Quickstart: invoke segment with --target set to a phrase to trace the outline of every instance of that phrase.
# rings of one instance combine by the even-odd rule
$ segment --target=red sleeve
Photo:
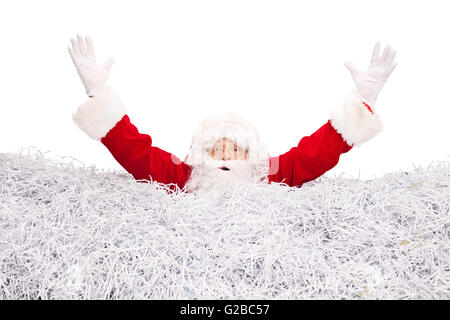
[[[268,178],[269,182],[283,182],[291,186],[295,186],[299,187],[304,183],[315,179],[334,167],[338,163],[340,155],[349,151],[352,147],[347,144],[339,133],[334,129],[329,121],[313,134],[302,138],[296,147],[294,147],[287,152],[279,156],[270,159],[271,169]]]
[[[124,115],[120,121],[109,131],[105,137],[101,138],[101,142],[106,146],[113,156],[127,172],[133,175],[136,180],[152,180],[167,184],[175,184],[181,189],[183,188],[191,174],[192,168],[180,160],[172,154],[152,145],[152,140],[149,135],[139,133],[137,128],[131,123],[128,115]],[[176,188],[171,186],[172,190]]]

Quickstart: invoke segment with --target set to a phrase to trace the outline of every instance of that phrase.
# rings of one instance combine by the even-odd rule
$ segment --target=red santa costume
[[[105,85],[110,73],[114,60],[109,58],[102,66],[96,62],[92,41],[89,37],[78,35],[76,39],[71,39],[73,45],[68,48],[73,62],[90,99],[80,106],[73,116],[73,120],[80,129],[93,139],[100,141],[106,146],[113,156],[137,181],[155,181],[169,185],[171,190],[179,188],[185,191],[206,190],[216,186],[222,187],[241,180],[249,180],[270,182],[282,182],[290,186],[300,187],[304,183],[315,179],[338,164],[340,155],[376,136],[383,129],[379,116],[371,110],[378,94],[395,67],[395,52],[388,45],[381,54],[379,42],[374,49],[368,70],[359,70],[349,62],[344,63],[352,75],[356,88],[345,100],[342,104],[332,111],[328,121],[312,134],[301,139],[298,144],[285,153],[274,157],[270,157],[254,126],[240,116],[230,113],[213,114],[203,121],[193,136],[191,147],[184,161],[170,153],[153,145],[152,138],[147,134],[140,133],[136,127],[132,124],[125,108],[116,92]],[[216,160],[209,156],[209,150],[215,142],[224,137],[247,151],[247,160]],[[221,170],[225,165],[229,170]]]
[[[79,128],[92,138],[103,143],[122,167],[140,181],[156,181],[166,184],[173,190],[177,187],[186,191],[210,188],[215,185],[224,186],[241,178],[270,182],[282,182],[290,186],[300,187],[304,183],[315,179],[334,167],[338,162],[341,154],[348,152],[351,148],[371,139],[382,130],[382,124],[379,118],[355,91],[348,96],[344,103],[332,112],[328,121],[310,136],[303,137],[298,144],[285,153],[274,157],[270,157],[254,126],[240,116],[230,113],[214,114],[204,120],[193,136],[191,147],[184,161],[164,150],[154,146],[150,135],[141,133],[132,123],[120,98],[112,88],[106,87],[80,106],[73,116],[73,120]],[[247,160],[232,160],[224,162],[212,159],[208,154],[208,150],[215,141],[221,137],[225,137],[235,142],[240,146],[248,150]],[[229,171],[219,170],[225,164],[229,167]]]

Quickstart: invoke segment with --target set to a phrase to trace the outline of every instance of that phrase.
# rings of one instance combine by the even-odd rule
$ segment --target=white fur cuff
[[[103,90],[96,92],[96,95],[80,105],[72,117],[75,124],[91,138],[97,140],[101,140],[122,118],[126,114],[126,110],[121,101],[117,93],[111,87],[105,87]]]
[[[330,116],[331,124],[336,131],[341,134],[344,140],[351,146],[358,146],[374,137],[383,130],[383,125],[378,115],[370,112],[362,102],[363,100],[355,90],[352,93],[348,95],[345,101],[342,105],[331,112]]]

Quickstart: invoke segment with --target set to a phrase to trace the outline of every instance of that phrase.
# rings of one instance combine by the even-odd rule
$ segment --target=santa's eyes
[[[236,147],[235,146],[233,150],[236,152],[238,151],[238,148]],[[215,147],[217,148],[214,148],[215,151],[219,151],[219,148]]]

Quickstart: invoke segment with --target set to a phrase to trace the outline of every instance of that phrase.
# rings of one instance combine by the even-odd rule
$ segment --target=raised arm
[[[368,70],[360,71],[349,62],[344,63],[351,72],[356,88],[353,92],[349,94],[342,105],[331,112],[329,121],[313,134],[302,138],[296,147],[281,155],[270,159],[270,170],[268,178],[270,182],[283,182],[291,186],[300,186],[306,182],[314,180],[337,165],[341,154],[348,152],[354,146],[358,146],[374,137],[383,130],[383,126],[381,120],[374,110],[375,101],[381,89],[396,66],[394,62],[396,53],[388,45],[380,56],[380,45],[378,42],[373,51],[372,57]]]
[[[167,184],[173,184],[170,188],[175,190],[175,185],[182,189],[189,177],[192,170],[190,166],[181,161],[172,154],[152,145],[152,140],[149,135],[140,133],[136,127],[131,123],[125,107],[117,93],[111,88],[105,86],[113,62],[112,58],[102,66],[98,65],[95,60],[91,38],[78,37],[72,40],[72,45],[69,49],[70,54],[90,98],[77,109],[73,116],[74,123],[90,137],[103,143],[123,168],[131,174],[137,180],[152,180]]]

